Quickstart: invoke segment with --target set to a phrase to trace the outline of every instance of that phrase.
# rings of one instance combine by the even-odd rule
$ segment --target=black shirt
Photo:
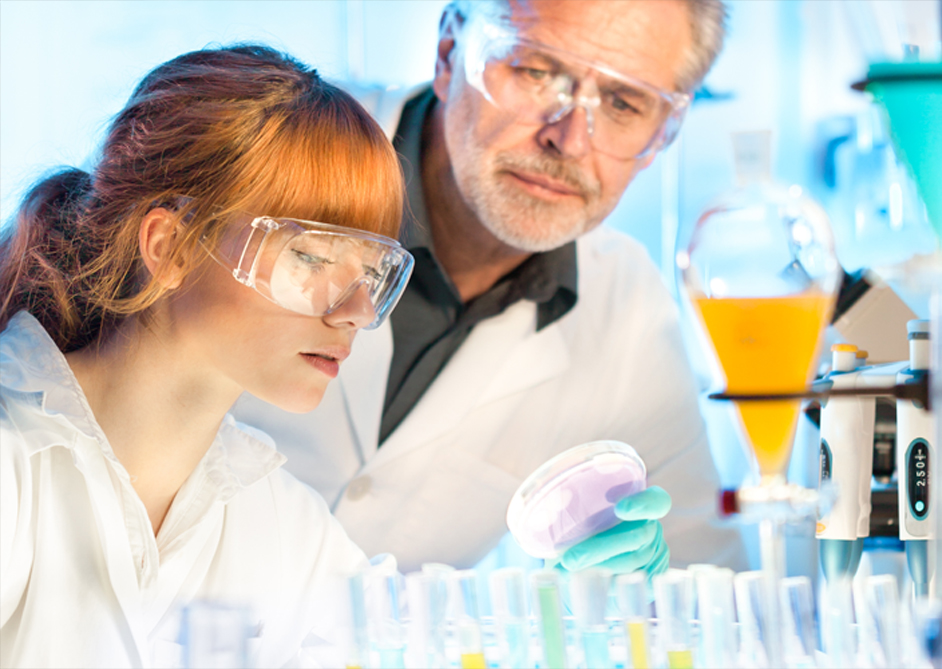
[[[412,277],[399,303],[390,316],[394,345],[380,432],[380,445],[412,409],[477,323],[500,313],[509,306],[522,299],[537,302],[537,330],[559,319],[573,307],[577,299],[577,274],[575,241],[548,252],[535,254],[499,280],[489,291],[463,304],[456,288],[435,257],[422,185],[420,164],[422,131],[426,119],[436,103],[434,92],[429,88],[405,104],[393,143],[399,154],[407,184],[407,204],[400,235],[401,242],[416,258]]]

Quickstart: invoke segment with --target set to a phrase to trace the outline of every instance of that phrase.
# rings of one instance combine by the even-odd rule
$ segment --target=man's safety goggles
[[[585,109],[591,143],[595,150],[622,159],[642,157],[670,144],[676,136],[690,102],[690,95],[662,90],[636,78],[615,71],[603,64],[589,60],[555,47],[516,36],[513,28],[482,15],[469,17],[461,32],[466,80],[495,106],[515,116],[520,123],[538,125],[556,123],[578,107]]]
[[[414,259],[396,240],[376,234],[349,228],[302,220],[261,216],[253,219],[210,253],[218,263],[231,271],[235,279],[282,307],[304,315],[319,317],[335,312],[361,290],[369,297],[375,317],[364,329],[375,329],[382,323],[397,303],[410,277]]]

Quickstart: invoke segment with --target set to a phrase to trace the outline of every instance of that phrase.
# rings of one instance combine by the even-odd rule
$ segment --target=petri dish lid
[[[568,548],[590,536],[615,526],[619,521],[614,512],[614,506],[621,499],[646,488],[646,470],[642,459],[630,445],[616,441],[606,440],[592,442],[569,449],[549,460],[527,477],[514,494],[508,507],[506,521],[511,534],[524,551],[534,557],[546,559],[556,558]]]

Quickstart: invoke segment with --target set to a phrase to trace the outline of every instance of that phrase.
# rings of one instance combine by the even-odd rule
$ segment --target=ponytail
[[[39,182],[28,192],[13,221],[0,239],[0,330],[5,328],[10,318],[19,310],[27,310],[39,321],[62,350],[68,351],[80,348],[93,340],[102,318],[90,314],[88,304],[83,301],[79,292],[72,290],[73,283],[85,260],[94,254],[92,249],[84,248],[86,239],[79,223],[91,186],[91,177],[81,170],[70,168],[59,171]]]

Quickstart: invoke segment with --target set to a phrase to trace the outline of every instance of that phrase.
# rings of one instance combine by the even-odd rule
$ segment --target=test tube
[[[362,573],[351,576],[348,580],[349,613],[348,622],[350,629],[346,652],[346,669],[365,669],[370,666],[369,655],[370,646],[364,587],[364,578]]]
[[[586,569],[572,574],[570,584],[573,612],[583,648],[585,666],[594,669],[606,669],[613,667],[609,650],[608,625],[605,617],[612,576],[611,571],[604,569]]]
[[[517,567],[505,567],[492,572],[489,579],[492,609],[497,626],[501,660],[500,666],[509,669],[522,669],[532,666],[529,660],[529,625],[527,607],[525,571]]]
[[[913,603],[913,624],[917,645],[917,653],[916,658],[920,666],[930,666],[934,668],[942,666],[942,603],[936,599],[919,597]]]
[[[736,646],[734,620],[733,581],[734,575],[732,569],[715,567],[708,570],[704,569],[695,572],[695,579],[700,627],[700,646],[702,650],[701,664],[705,667],[713,667],[722,668],[734,666],[736,657]]]
[[[367,573],[364,577],[365,592],[372,639],[378,651],[380,669],[404,669],[405,665],[404,655],[405,645],[404,632],[400,606],[400,590],[399,575],[395,573]]]
[[[568,669],[568,665],[565,641],[565,631],[562,614],[562,607],[560,593],[559,575],[555,570],[545,569],[531,573],[531,587],[538,614],[540,635],[544,658],[542,665],[549,669]]]
[[[831,667],[840,668],[856,665],[856,651],[853,639],[853,626],[852,586],[850,579],[845,577],[827,582],[822,609],[822,642]]]
[[[667,655],[669,669],[693,669],[693,648],[691,634],[691,620],[693,616],[693,576],[685,570],[670,569],[664,573],[654,576],[653,583],[658,625]]]
[[[900,620],[899,589],[896,578],[890,574],[867,577],[865,584],[866,599],[869,611],[873,621],[876,634],[876,647],[879,651],[875,664],[882,667],[901,667]]]
[[[695,664],[699,667],[702,665],[705,652],[704,645],[705,639],[700,628],[700,617],[699,597],[697,585],[698,578],[702,573],[715,570],[718,566],[708,563],[692,563],[687,565],[686,570],[690,573],[693,578],[694,585],[693,594],[693,603],[692,607],[693,613],[691,625],[691,639],[694,649],[694,658]]]
[[[814,602],[812,585],[809,577],[800,576],[782,579],[780,586],[780,598],[784,622],[784,650],[786,666],[797,669],[810,668],[815,667],[816,636],[814,625]]]
[[[445,650],[445,627],[447,608],[447,584],[440,573],[414,572],[405,576],[410,616],[409,635],[409,660],[413,667],[442,667],[447,665]]]
[[[759,571],[748,571],[735,574],[734,581],[735,602],[740,624],[740,647],[741,663],[747,666],[766,667],[769,663],[764,643],[764,635],[768,620],[767,612],[769,606],[764,572]]]
[[[486,669],[486,664],[483,647],[478,600],[477,585],[477,572],[471,569],[453,571],[449,576],[452,598],[455,605],[455,622],[462,669]]]
[[[630,665],[635,669],[647,669],[651,667],[649,619],[650,615],[650,601],[649,588],[646,575],[642,571],[619,575],[615,579],[616,596],[625,620],[625,629],[629,651],[629,657]]]

